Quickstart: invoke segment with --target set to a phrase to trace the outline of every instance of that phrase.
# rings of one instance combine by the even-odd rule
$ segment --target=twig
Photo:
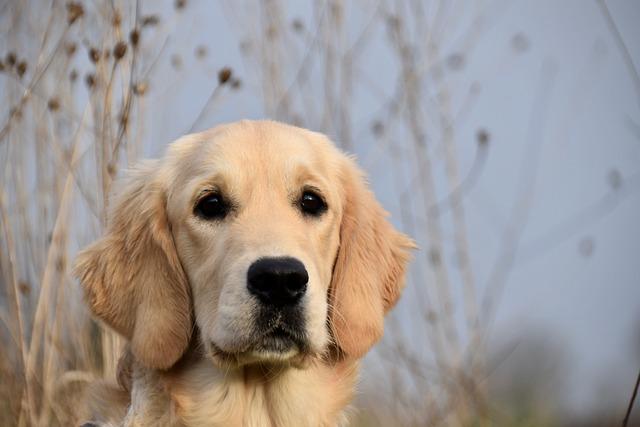
[[[638,105],[640,105],[640,75],[637,68],[634,63],[626,44],[623,39],[617,25],[611,15],[605,0],[596,0],[599,6],[608,28],[613,37],[616,44],[623,57],[624,62],[633,81],[636,92]]]
[[[637,379],[629,403],[622,425],[623,427],[627,427],[628,423],[633,407],[638,391],[640,384],[640,371],[639,371]]]

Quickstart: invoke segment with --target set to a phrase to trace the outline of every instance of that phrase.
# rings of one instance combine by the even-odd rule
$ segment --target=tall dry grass
[[[113,377],[122,341],[90,319],[69,269],[76,251],[99,235],[104,226],[114,177],[149,149],[149,94],[166,84],[168,77],[155,72],[161,63],[181,68],[182,58],[165,49],[170,38],[190,25],[173,25],[191,8],[218,8],[239,32],[202,46],[177,46],[177,51],[214,55],[220,43],[238,44],[244,62],[240,69],[221,68],[202,90],[208,97],[184,131],[197,130],[216,122],[215,110],[245,90],[261,103],[265,116],[327,132],[346,149],[358,153],[365,167],[375,173],[383,164],[388,173],[387,191],[396,198],[387,201],[403,229],[422,243],[410,279],[408,309],[390,319],[388,338],[379,346],[372,364],[385,393],[364,390],[366,408],[357,421],[364,425],[492,425],[510,422],[508,415],[496,410],[488,400],[486,379],[492,368],[487,361],[486,343],[493,313],[511,266],[510,262],[528,213],[529,188],[535,163],[520,176],[522,192],[504,233],[501,261],[496,263],[489,286],[481,287],[473,270],[463,199],[480,175],[491,147],[491,131],[479,128],[474,143],[475,155],[470,165],[461,165],[457,131],[476,101],[480,83],[453,86],[450,75],[464,66],[501,3],[477,2],[463,9],[449,1],[311,2],[306,17],[289,17],[287,4],[276,0],[192,4],[184,0],[161,6],[162,14],[147,14],[141,1],[50,2],[31,0],[0,4],[0,83],[3,101],[0,111],[0,227],[0,374],[0,425],[39,426],[68,425],[81,386],[96,378]],[[395,81],[381,82],[362,57],[380,43],[388,47],[398,77]],[[528,40],[519,33],[512,39],[512,56],[527,52]],[[358,97],[363,90],[377,106],[361,114]],[[456,263],[447,262],[444,253],[455,253]],[[406,331],[406,316],[410,316],[414,331]],[[455,36],[457,51],[445,48]],[[177,91],[187,81],[171,80]],[[537,156],[536,140],[532,140],[530,154]],[[540,105],[549,91],[542,87]],[[452,229],[453,239],[444,239]]]

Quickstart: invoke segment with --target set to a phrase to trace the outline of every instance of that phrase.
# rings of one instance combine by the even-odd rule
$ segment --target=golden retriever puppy
[[[393,228],[353,160],[340,152],[324,135],[271,121],[242,121],[184,137],[170,145],[163,159],[145,162],[130,172],[113,203],[111,220],[105,236],[79,254],[75,269],[85,291],[87,302],[93,314],[129,341],[123,372],[130,387],[130,404],[120,410],[125,419],[112,419],[98,412],[120,413],[105,399],[93,407],[93,422],[130,426],[331,426],[346,424],[345,409],[352,397],[359,360],[383,334],[383,316],[396,302],[402,289],[405,269],[414,242]]]

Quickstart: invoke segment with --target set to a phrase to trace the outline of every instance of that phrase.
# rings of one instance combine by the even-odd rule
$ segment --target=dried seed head
[[[490,135],[486,129],[481,129],[477,131],[476,136],[477,142],[480,147],[486,147],[488,144],[490,139]]]
[[[128,113],[126,114],[120,114],[118,118],[119,118],[119,122],[120,126],[123,130],[126,130],[129,122],[129,117]]]
[[[98,62],[100,58],[100,52],[97,48],[93,47],[91,48],[90,48],[88,53],[90,61],[94,64]]]
[[[116,172],[116,168],[114,164],[110,162],[107,165],[107,171],[109,175],[113,177],[114,176]]]
[[[274,25],[269,25],[271,26],[268,26],[265,32],[267,38],[271,40],[275,39],[278,35],[278,27]]]
[[[9,116],[16,120],[20,120],[22,117],[22,111],[20,107],[13,107],[9,109]]]
[[[119,11],[115,10],[112,18],[112,26],[116,28],[119,28],[121,24],[122,20],[122,17]]]
[[[586,236],[581,239],[578,244],[578,250],[581,256],[588,258],[593,254],[595,246],[595,242],[593,238],[589,236]]]
[[[186,4],[186,0],[176,0],[174,5],[177,10],[180,10],[185,8]]]
[[[148,15],[141,18],[141,24],[143,27],[148,26],[155,26],[159,24],[159,17],[156,15]]]
[[[19,288],[20,293],[23,295],[29,295],[31,291],[31,288],[28,283],[21,281],[18,286]]]
[[[77,2],[68,2],[66,6],[67,12],[68,24],[71,25],[77,21],[77,20],[83,16],[84,12],[83,6]]]
[[[300,114],[294,112],[291,117],[291,121],[294,126],[300,127],[304,127],[304,121],[301,116]]]
[[[138,96],[142,96],[146,93],[148,88],[148,84],[145,82],[139,82],[133,86],[133,93]]]
[[[619,170],[615,169],[613,169],[608,172],[607,179],[609,185],[612,190],[619,190],[622,185],[622,176]]]
[[[16,64],[17,60],[17,56],[15,52],[9,52],[6,57],[6,62],[8,66],[8,67],[12,67]]]
[[[58,111],[60,107],[60,103],[58,99],[59,98],[53,97],[48,100],[47,106],[49,110],[53,112]]]
[[[20,78],[26,73],[27,69],[27,63],[24,61],[22,61],[18,63],[16,68],[16,72]]]
[[[114,46],[113,53],[116,61],[118,61],[124,57],[127,51],[127,45],[125,42],[121,41]]]
[[[133,29],[130,33],[129,37],[131,45],[135,48],[139,43],[140,37],[140,33],[138,29]]]
[[[66,258],[63,254],[62,256],[58,256],[55,261],[55,266],[57,270],[57,271],[61,272],[64,271],[67,263],[66,262]]]
[[[171,55],[171,63],[174,68],[174,69],[178,70],[181,69],[182,65],[182,59],[179,54],[175,54]]]
[[[454,53],[450,55],[449,55],[447,59],[447,64],[451,70],[459,70],[463,68],[465,64],[465,58],[463,54],[459,53]]]
[[[438,321],[438,315],[434,310],[428,309],[425,313],[425,320],[430,324],[436,324]]]
[[[200,45],[196,48],[195,53],[196,57],[199,59],[203,59],[207,54],[207,47],[203,45]]]
[[[302,32],[304,28],[304,25],[302,20],[298,18],[297,18],[292,21],[292,27],[295,32]]]
[[[517,53],[523,53],[529,50],[530,46],[529,40],[524,33],[516,33],[511,40],[511,46],[513,50]]]
[[[70,72],[69,77],[70,81],[73,83],[77,80],[78,74],[77,70],[74,69]]]
[[[379,120],[375,120],[372,124],[371,129],[372,133],[377,137],[379,137],[383,135],[385,129],[384,128],[384,124]]]
[[[89,89],[93,89],[96,85],[96,78],[95,74],[91,73],[90,73],[85,76],[85,82],[87,86]]]
[[[388,29],[395,32],[396,31],[401,27],[402,23],[399,17],[395,15],[388,15],[386,20],[387,22]]]
[[[224,85],[225,84],[229,81],[232,76],[232,72],[231,68],[227,67],[223,67],[218,73],[218,81],[220,85]]]
[[[431,248],[429,251],[429,260],[431,264],[431,265],[436,266],[440,265],[442,263],[442,259],[441,254],[439,250],[435,248]]]
[[[77,47],[77,46],[75,42],[68,42],[65,46],[65,51],[67,55],[67,56],[71,57],[76,53]]]
[[[240,42],[239,47],[240,49],[243,54],[249,54],[252,50],[253,47],[251,41],[249,40],[244,40]]]

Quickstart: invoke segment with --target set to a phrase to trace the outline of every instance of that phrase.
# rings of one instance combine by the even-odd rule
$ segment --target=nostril
[[[249,267],[247,279],[248,290],[264,303],[274,305],[284,305],[297,303],[306,291],[308,280],[308,274],[302,262],[294,258],[286,257],[280,257],[276,258],[262,258],[256,261]]]

